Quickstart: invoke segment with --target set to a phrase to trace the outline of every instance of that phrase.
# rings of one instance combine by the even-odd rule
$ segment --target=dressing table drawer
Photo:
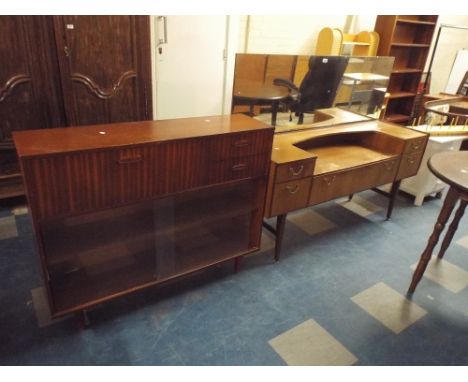
[[[309,204],[313,205],[358,192],[387,183],[393,182],[396,173],[398,169],[398,159],[392,159],[383,161],[370,165],[333,173],[328,173],[314,177],[314,180],[311,194]]]
[[[403,155],[401,161],[397,177],[397,179],[401,179],[409,177],[416,175],[420,166],[421,162],[424,152],[420,151],[421,152],[416,152]]]
[[[407,154],[422,151],[424,151],[428,138],[427,136],[422,136],[424,137],[420,137],[407,141],[405,146],[404,153]]]
[[[293,162],[276,166],[276,174],[275,183],[287,182],[288,181],[305,178],[313,175],[315,164],[315,158],[307,160]]]
[[[312,178],[311,177],[299,180],[287,182],[275,185],[273,195],[270,211],[270,216],[280,215],[294,210],[307,207],[309,195],[312,182]]]

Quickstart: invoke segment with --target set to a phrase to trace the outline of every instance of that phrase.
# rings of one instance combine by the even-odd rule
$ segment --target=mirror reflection
[[[368,118],[378,118],[385,105],[389,77],[392,70],[394,57],[364,56],[321,56],[258,54],[237,54],[234,79],[232,113],[245,113],[276,127],[276,131],[286,131],[333,124],[333,112],[327,113],[327,109],[337,107]]]

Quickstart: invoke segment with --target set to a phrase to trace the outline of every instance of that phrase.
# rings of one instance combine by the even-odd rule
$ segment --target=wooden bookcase
[[[438,16],[434,15],[379,15],[376,21],[375,30],[380,36],[380,42],[378,50],[378,56],[391,56],[395,57],[394,67],[390,77],[388,89],[390,95],[383,119],[385,121],[403,124],[407,124],[412,119],[413,108],[418,95],[418,89],[428,55]]]
[[[53,317],[75,312],[82,312],[98,303],[187,274],[229,259],[234,259],[259,249],[263,212],[273,135],[273,128],[243,115],[234,115],[159,121],[152,121],[24,131],[12,133],[20,160],[51,312]]]

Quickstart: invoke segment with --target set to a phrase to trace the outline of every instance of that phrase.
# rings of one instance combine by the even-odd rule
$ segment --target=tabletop
[[[451,152],[443,152],[435,154],[429,159],[428,164],[429,169],[433,172],[435,176],[450,185],[465,193],[468,193],[468,151],[455,151]]]
[[[233,96],[237,98],[242,98],[247,99],[269,101],[281,100],[285,98],[289,95],[288,89],[282,86],[277,86],[272,83],[267,83],[258,81],[244,80],[236,80],[234,85],[234,89]]]

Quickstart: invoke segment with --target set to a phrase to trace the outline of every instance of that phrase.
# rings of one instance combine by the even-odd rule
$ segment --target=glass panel
[[[249,230],[254,210],[255,190],[253,181],[195,191],[156,200],[113,209],[41,223],[51,288],[57,310],[61,311],[145,284],[154,283],[213,264],[244,253],[249,249]]]

